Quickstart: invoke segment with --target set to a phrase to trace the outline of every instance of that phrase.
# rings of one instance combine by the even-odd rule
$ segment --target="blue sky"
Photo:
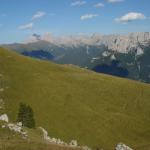
[[[33,33],[42,34],[49,32],[56,35],[73,34],[81,34],[79,33],[88,34],[96,33],[107,34],[126,34],[130,32],[141,32],[150,31],[150,10],[149,8],[150,4],[150,0],[0,0],[0,43],[20,42],[22,41]]]

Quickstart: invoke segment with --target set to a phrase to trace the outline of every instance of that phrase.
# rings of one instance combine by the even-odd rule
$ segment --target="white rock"
[[[11,123],[10,123],[7,125],[10,130],[13,131],[20,133],[22,132],[22,127],[16,125]]]
[[[23,126],[22,122],[18,122],[17,125],[18,126],[22,127]]]
[[[133,149],[122,143],[119,143],[116,148],[116,150],[133,150]]]
[[[43,134],[43,138],[47,141],[51,143],[58,144],[59,145],[71,147],[75,147],[82,148],[84,150],[90,150],[92,149],[87,146],[78,146],[78,144],[76,140],[72,140],[69,144],[66,143],[60,139],[54,138],[52,138],[48,136],[48,132],[42,127],[38,127],[42,130]]]
[[[11,123],[10,123],[8,124],[7,125],[7,126],[9,129],[10,130],[20,134],[24,137],[28,137],[27,132],[25,130],[24,132],[22,127],[21,125],[20,127],[21,123],[19,125]]]
[[[77,141],[76,140],[72,140],[69,144],[70,146],[74,146],[77,147],[78,145]]]
[[[8,118],[9,117],[5,114],[1,116],[0,115],[0,120],[2,120],[6,122],[7,122],[7,125],[2,125],[2,128],[7,128],[11,131],[21,134],[23,138],[24,137],[27,138],[28,137],[27,132],[23,130],[22,125],[22,123],[12,124],[14,123],[8,123]]]
[[[0,120],[3,121],[4,121],[8,123],[9,122],[9,118],[8,118],[7,114],[4,114],[0,116]]]
[[[57,143],[57,139],[56,138],[52,138],[51,141],[53,143]]]
[[[49,138],[48,133],[44,128],[40,127],[39,127],[42,131],[43,132],[43,136],[44,140],[48,140],[49,141],[50,140],[50,136]]]
[[[59,139],[57,139],[57,144],[63,144],[63,142]]]

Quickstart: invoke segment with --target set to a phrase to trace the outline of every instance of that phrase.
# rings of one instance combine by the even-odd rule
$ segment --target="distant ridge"
[[[40,35],[34,34],[27,39],[26,39],[25,43],[30,43],[37,42],[41,40],[49,42],[55,45],[73,46],[86,45],[90,45],[94,46],[105,45],[109,49],[114,50],[118,52],[125,53],[129,52],[131,49],[136,48],[137,48],[139,54],[141,52],[142,54],[142,50],[139,46],[139,44],[146,45],[149,41],[150,43],[150,32],[140,32],[138,33],[131,33],[127,35],[106,35],[94,34],[90,36],[86,35],[66,36],[55,37],[55,36],[49,33],[45,34],[41,36]]]

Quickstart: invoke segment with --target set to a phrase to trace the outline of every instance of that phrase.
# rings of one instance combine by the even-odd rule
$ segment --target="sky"
[[[51,33],[58,36],[61,35],[72,35],[85,34],[89,35],[94,33],[107,34],[127,34],[131,32],[150,32],[150,10],[149,8],[150,4],[150,0],[0,0],[0,43],[6,43],[21,42],[34,33],[38,34]]]

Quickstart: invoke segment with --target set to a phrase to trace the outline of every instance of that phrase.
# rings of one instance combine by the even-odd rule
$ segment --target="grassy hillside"
[[[24,130],[28,133],[28,137],[27,139],[23,139],[21,134],[16,133],[13,131],[8,130],[10,129],[4,128],[0,128],[0,150],[81,150],[81,148],[68,147],[66,146],[58,145],[50,143],[47,143],[43,138],[43,134],[40,129],[26,129]],[[5,124],[2,122],[0,122],[0,126]]]
[[[59,65],[44,61],[36,60],[26,57],[21,56],[13,52],[0,48],[0,86],[4,89],[0,93],[0,97],[4,99],[6,110],[12,121],[16,120],[17,113],[20,101],[31,105],[35,113],[35,117],[37,122],[37,126],[41,126],[48,130],[50,136],[60,138],[67,142],[74,138],[82,145],[87,145],[94,148],[103,148],[107,150],[112,150],[118,142],[122,142],[136,149],[140,150],[140,147],[146,147],[145,150],[149,150],[150,138],[150,85],[128,80],[94,73],[77,67],[65,65]]]

